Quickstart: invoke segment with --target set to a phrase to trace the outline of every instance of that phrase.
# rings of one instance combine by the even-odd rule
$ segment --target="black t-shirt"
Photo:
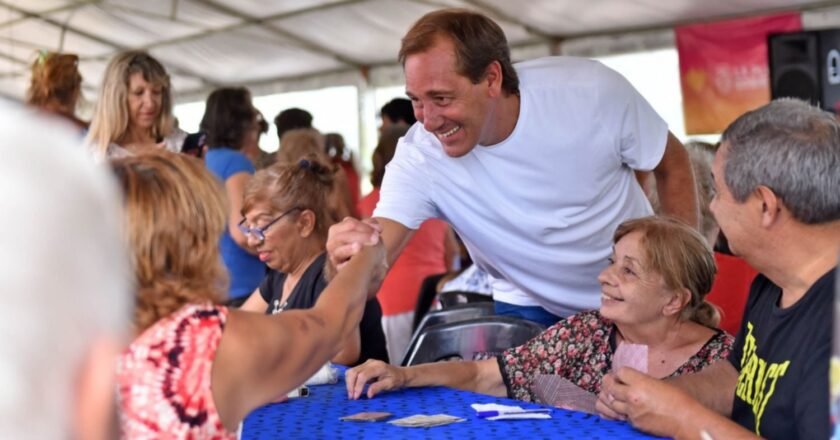
[[[733,403],[732,420],[768,439],[828,439],[830,431],[829,408],[829,361],[831,354],[832,326],[835,268],[813,284],[803,297],[793,305],[783,310],[778,306],[782,293],[781,289],[761,274],[753,282],[739,333],[729,357],[730,363],[740,372]]]
[[[266,314],[278,313],[284,310],[311,308],[328,284],[323,274],[326,261],[326,253],[323,253],[308,267],[287,299],[285,303],[281,303],[282,287],[287,274],[272,270],[268,274],[259,287],[259,292],[267,304]],[[379,301],[375,298],[367,301],[359,327],[360,331],[361,349],[358,364],[362,363],[369,359],[378,359],[388,363],[388,358],[385,339],[381,324],[382,313]]]

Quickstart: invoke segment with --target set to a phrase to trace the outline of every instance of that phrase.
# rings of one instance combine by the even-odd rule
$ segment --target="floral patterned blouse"
[[[560,375],[588,392],[599,394],[602,378],[610,371],[612,364],[612,356],[615,350],[615,325],[601,316],[597,310],[577,314],[559,322],[525,344],[509,349],[497,357],[503,380],[508,390],[509,397],[525,401],[537,401],[532,386],[535,374]],[[733,337],[718,329],[716,334],[710,338],[702,348],[669,376],[672,377],[699,371],[718,360],[726,359],[733,343]]]
[[[211,368],[224,328],[229,309],[221,306],[192,304],[183,307],[168,317],[157,322],[138,337],[118,359],[117,378],[120,402],[122,438],[141,439],[174,438],[235,439],[236,435],[224,429],[216,409],[211,389]]]

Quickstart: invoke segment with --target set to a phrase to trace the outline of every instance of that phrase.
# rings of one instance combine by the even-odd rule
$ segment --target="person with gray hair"
[[[66,438],[105,439],[115,437],[114,362],[128,329],[130,306],[128,261],[120,231],[120,209],[115,184],[106,170],[94,164],[79,143],[78,134],[71,125],[45,120],[24,109],[3,102],[0,125],[0,209],[4,223],[0,229],[0,338],[0,430],[5,438],[26,439]]]
[[[840,218],[840,178],[838,171],[840,164],[840,131],[835,115],[815,109],[796,99],[783,99],[756,111],[751,118],[739,118],[723,133],[722,142],[729,142],[729,157],[725,165],[726,182],[737,202],[744,202],[758,187],[763,185],[773,189],[777,196],[782,199],[794,218],[803,223],[811,225],[829,222]]]
[[[834,116],[798,100],[780,99],[741,116],[726,129],[712,167],[717,193],[709,205],[732,250],[760,272],[752,284],[741,328],[727,362],[719,362],[703,372],[662,383],[632,369],[623,369],[605,378],[597,409],[606,417],[628,419],[638,428],[664,436],[682,438],[740,438],[758,436],[773,439],[826,439],[830,434],[828,373],[832,336],[832,314],[837,261],[840,242],[840,125]]]

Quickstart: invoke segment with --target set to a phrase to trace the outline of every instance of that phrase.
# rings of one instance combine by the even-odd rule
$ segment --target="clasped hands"
[[[360,253],[365,246],[378,247],[382,250],[377,257],[381,260],[371,274],[370,290],[368,294],[369,299],[375,296],[388,270],[387,256],[381,238],[382,227],[373,219],[360,220],[346,216],[341,222],[330,227],[326,245],[330,266],[334,271],[340,271],[349,261],[352,257]]]

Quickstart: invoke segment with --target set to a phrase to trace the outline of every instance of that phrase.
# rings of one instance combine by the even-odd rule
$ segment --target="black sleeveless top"
[[[275,314],[284,310],[299,309],[307,309],[313,307],[317,299],[328,284],[324,276],[324,270],[326,262],[326,253],[321,253],[306,270],[297,284],[285,302],[281,302],[282,288],[287,274],[272,270],[268,274],[259,287],[259,292],[267,304],[266,314]],[[385,338],[381,324],[382,311],[378,299],[374,298],[366,302],[362,319],[359,326],[361,347],[359,359],[355,365],[361,364],[368,359],[377,359],[388,363],[388,357]]]

